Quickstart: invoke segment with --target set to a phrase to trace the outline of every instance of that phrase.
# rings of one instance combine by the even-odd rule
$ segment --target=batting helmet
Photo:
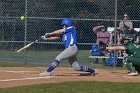
[[[66,18],[62,20],[61,25],[66,25],[67,27],[72,26],[73,22],[72,23],[72,19],[68,18]]]

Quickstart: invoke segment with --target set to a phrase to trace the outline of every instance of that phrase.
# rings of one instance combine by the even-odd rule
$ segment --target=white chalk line
[[[17,73],[24,73],[35,72],[39,72],[37,71],[10,71],[4,70],[0,70],[0,72],[4,72]]]
[[[30,80],[43,79],[48,79],[53,77],[51,76],[47,76],[43,77],[33,77],[25,78],[13,79],[8,79],[0,80],[0,82],[4,82],[13,81],[19,81],[26,80]]]
[[[26,80],[30,80],[43,79],[47,79],[52,78],[52,76],[45,76],[43,77],[32,77],[20,78],[8,79],[0,80],[0,82],[4,82],[13,81],[19,81]],[[4,70],[0,70],[0,72],[14,73],[24,73],[25,76],[27,74],[25,73],[30,73],[32,76],[32,73],[36,73],[34,72],[39,73],[39,71],[12,71]],[[55,78],[56,78],[58,77],[53,77]]]

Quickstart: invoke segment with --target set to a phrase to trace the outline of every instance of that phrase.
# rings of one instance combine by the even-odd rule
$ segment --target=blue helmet
[[[62,20],[61,25],[65,25],[68,26],[68,27],[73,25],[72,19],[68,18],[66,18]]]

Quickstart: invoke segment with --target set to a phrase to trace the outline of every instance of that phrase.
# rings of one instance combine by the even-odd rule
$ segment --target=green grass
[[[27,51],[26,54],[23,50],[23,52],[16,53],[16,51],[0,51],[0,57],[3,58],[11,58],[24,59],[25,54],[27,58],[34,59],[43,60],[48,59],[52,59],[53,60],[57,55],[63,51],[64,50],[45,50],[43,51]],[[77,56],[78,59],[83,61],[87,61],[90,62],[90,59],[88,57],[90,54],[89,50],[80,50]]]
[[[0,63],[0,67],[46,67],[48,65],[40,64],[31,64],[19,63]]]
[[[87,81],[83,81],[81,82],[71,82],[59,83],[47,84],[35,85],[31,86],[17,87],[12,88],[0,89],[0,93],[140,93],[140,83],[119,83],[103,82],[89,81],[85,82]]]
[[[25,52],[16,53],[15,51],[11,52],[13,51],[0,51],[0,54],[1,58],[5,58],[5,59],[4,60],[0,60],[1,61],[0,63],[0,67],[32,67],[39,66],[44,67],[42,66],[46,67],[46,65],[42,64],[25,64],[24,62],[24,58]],[[27,61],[28,59],[28,58],[33,59],[37,59],[37,62],[36,63],[43,60],[43,61],[50,62],[53,60],[54,60],[54,58],[63,50],[46,50],[42,51],[27,51],[26,55],[27,54],[26,58],[27,56]],[[77,56],[79,63],[84,62],[88,64],[90,64],[90,62],[92,62],[96,59],[89,59],[88,56],[91,55],[89,50],[79,50],[79,52]],[[89,66],[95,68],[111,69],[124,69],[126,68],[120,67],[115,67],[99,66]],[[61,66],[68,67],[70,67],[69,63],[67,62],[62,62],[63,63],[59,65]],[[17,61],[19,63],[14,63],[14,60],[10,60],[10,63],[6,58],[14,58],[17,60],[19,59],[21,60]],[[99,59],[99,61],[101,60],[102,62],[102,59]],[[49,65],[48,63],[47,65]]]
[[[46,67],[49,65],[39,64],[31,64],[19,63],[21,64],[15,63],[0,63],[0,67]],[[108,69],[113,70],[111,69],[116,70],[126,70],[126,68],[124,67],[116,67],[102,66],[89,66],[89,67],[94,68],[98,69],[96,68],[101,69]],[[58,67],[72,67],[69,65],[65,65],[62,64],[62,65]]]
[[[47,57],[48,58],[53,58],[51,57],[55,58],[56,55],[60,53],[60,51],[28,51],[25,53],[26,52],[22,52],[16,53],[15,51],[11,52],[13,51],[0,51],[0,55],[3,57],[10,58],[24,58],[25,54],[26,56],[26,57],[30,58],[39,59],[43,59]]]
[[[28,57],[37,58],[35,57],[40,58],[46,58],[46,56],[49,57],[55,57],[64,50],[45,50],[43,51],[27,51],[26,53]],[[16,51],[0,51],[0,56],[12,57],[16,57],[19,58],[17,57],[21,58],[20,57],[25,55],[25,54],[24,50],[23,52],[16,53]],[[78,54],[80,58],[86,56],[88,57],[90,54],[89,50],[79,50],[79,54]]]

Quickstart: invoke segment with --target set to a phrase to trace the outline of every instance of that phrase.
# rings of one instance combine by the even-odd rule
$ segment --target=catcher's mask
[[[123,36],[120,42],[123,44],[124,44],[124,40],[128,40],[128,43],[133,41],[133,38],[129,36]]]

